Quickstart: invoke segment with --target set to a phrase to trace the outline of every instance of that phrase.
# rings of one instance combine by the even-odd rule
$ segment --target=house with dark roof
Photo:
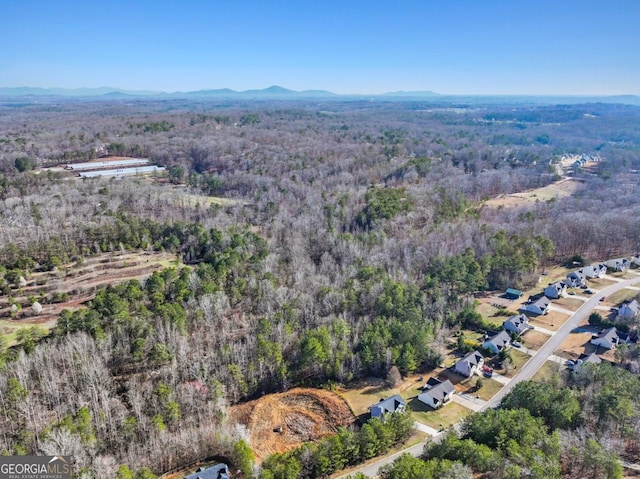
[[[450,380],[441,381],[435,378],[430,378],[423,388],[423,392],[418,395],[418,400],[435,409],[437,409],[442,406],[450,400],[452,395],[455,394],[455,389]]]
[[[566,283],[562,281],[557,282],[552,284],[546,287],[544,291],[544,295],[548,298],[553,299],[557,299],[561,297],[565,292],[567,287]]]
[[[484,348],[490,351],[495,354],[498,354],[499,352],[510,344],[511,338],[507,332],[503,330],[504,331],[487,333],[487,336],[485,340],[482,344],[482,348]]]
[[[229,479],[229,472],[227,464],[217,464],[217,465],[205,468],[198,468],[195,473],[185,476],[185,479]]]
[[[529,329],[528,321],[528,317],[524,314],[519,314],[509,318],[503,322],[503,329],[509,332],[521,335]]]
[[[546,296],[542,296],[535,301],[526,303],[518,309],[520,311],[526,313],[530,313],[536,315],[542,315],[547,313],[550,305],[550,300]]]
[[[482,354],[477,351],[472,351],[466,355],[461,359],[455,363],[454,368],[454,372],[455,372],[466,377],[470,377],[480,370],[484,364],[484,358]]]
[[[369,409],[372,418],[376,417],[379,418],[383,418],[385,415],[404,411],[406,404],[400,395],[395,395],[388,398],[382,399],[377,403],[369,407]]]
[[[626,344],[629,342],[629,338],[627,334],[622,333],[618,331],[616,327],[612,327],[602,331],[601,333],[593,337],[590,341],[591,344],[608,349],[613,349],[620,344]]]
[[[630,259],[624,258],[618,258],[614,259],[603,262],[607,268],[612,270],[616,272],[623,272],[629,269],[631,265]]]
[[[575,271],[568,274],[564,282],[566,283],[567,287],[578,287],[586,285],[586,276],[584,273],[583,268],[579,270]]]
[[[594,353],[589,354],[581,354],[579,358],[574,362],[567,367],[571,370],[574,371],[578,371],[583,364],[597,364],[602,363],[602,359]]]
[[[620,306],[617,313],[617,319],[631,320],[640,317],[640,303],[634,299],[633,301],[627,302]]]

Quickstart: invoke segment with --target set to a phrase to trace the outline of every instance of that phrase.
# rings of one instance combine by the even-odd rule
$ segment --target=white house
[[[511,340],[510,336],[508,332],[504,331],[490,333],[481,346],[495,354],[497,354],[503,349],[508,346]]]
[[[480,370],[484,364],[484,358],[481,353],[477,351],[473,351],[465,355],[461,360],[457,361],[454,367],[454,372],[455,372],[464,376],[469,377],[473,376],[476,372]]]
[[[509,318],[503,322],[503,329],[507,331],[521,335],[528,330],[528,317],[524,314],[519,314]]]
[[[537,315],[542,315],[547,313],[550,305],[550,301],[545,295],[535,301],[525,304],[519,308],[519,312],[520,311],[527,313],[531,313]]]
[[[455,394],[455,389],[450,380],[441,381],[435,378],[431,378],[424,387],[422,393],[417,397],[420,401],[435,409],[437,409],[442,406],[450,400],[452,395]]]
[[[584,273],[583,268],[579,270],[575,271],[568,274],[565,280],[566,285],[569,287],[578,287],[586,284],[586,276]]]
[[[631,258],[631,262],[637,266],[640,266],[640,254],[636,255],[635,255]]]
[[[617,315],[617,319],[621,319],[630,320],[640,317],[640,303],[634,299],[633,301],[625,303],[619,308]]]
[[[625,258],[620,258],[609,260],[604,263],[606,267],[614,271],[623,272],[629,269],[631,265],[630,259]]]
[[[545,296],[551,299],[557,299],[561,297],[565,293],[566,289],[566,283],[562,281],[557,282],[552,284],[546,287],[544,291]]]
[[[605,264],[593,264],[582,269],[582,273],[583,272],[587,279],[594,279],[602,277],[607,272],[607,268]]]
[[[616,327],[612,327],[604,330],[599,334],[591,339],[590,342],[591,344],[608,349],[613,349],[620,344],[627,343],[629,342],[628,335],[618,332]]]
[[[574,362],[567,367],[571,370],[577,371],[581,368],[583,364],[589,364],[587,363],[597,364],[602,363],[602,359],[594,353],[589,354],[583,354]]]
[[[385,415],[405,411],[406,403],[399,395],[395,395],[385,399],[381,399],[378,403],[370,406],[369,409],[372,418],[376,417],[379,418],[383,418]]]

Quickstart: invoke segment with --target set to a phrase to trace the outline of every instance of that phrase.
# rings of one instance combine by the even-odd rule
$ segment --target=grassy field
[[[526,363],[530,358],[530,356],[521,351],[516,348],[511,348],[510,352],[513,362],[509,366],[508,371],[504,372],[497,371],[507,377],[513,377]]]
[[[586,332],[584,333],[572,333],[568,335],[558,349],[554,354],[569,359],[577,359],[583,352],[589,353],[595,350],[595,347],[588,343],[592,337],[592,333]]]
[[[572,311],[575,311],[581,307],[585,302],[575,298],[569,297],[563,297],[565,298],[560,298],[556,300],[553,300],[553,305]]]
[[[548,381],[550,379],[556,374],[558,374],[562,367],[559,363],[553,361],[547,360],[539,370],[535,374],[532,379],[533,381],[542,382]]]
[[[634,298],[639,295],[640,295],[640,291],[628,289],[624,288],[614,293],[607,297],[605,302],[616,306],[620,304],[625,301],[630,300]]]
[[[472,411],[454,402],[450,402],[440,409],[434,410],[420,401],[415,397],[410,400],[408,404],[411,409],[416,420],[437,430],[444,429],[455,424],[468,415],[472,413]]]
[[[548,340],[550,336],[541,332],[533,330],[530,330],[524,334],[522,343],[528,348],[533,349],[538,349]]]
[[[552,331],[556,331],[568,320],[569,316],[567,314],[555,311],[550,311],[548,314],[536,317],[530,318],[530,324],[547,329]]]
[[[570,196],[583,187],[582,183],[578,181],[570,179],[563,179],[543,187],[508,195],[501,195],[496,198],[486,201],[484,205],[495,208],[501,207],[506,208],[517,207],[541,201],[549,201]]]
[[[474,395],[485,401],[487,401],[493,397],[502,387],[503,385],[497,381],[492,379],[486,378],[480,378],[479,376],[475,376],[469,380],[472,392],[473,396]],[[473,390],[478,379],[482,379],[482,386],[478,391]]]

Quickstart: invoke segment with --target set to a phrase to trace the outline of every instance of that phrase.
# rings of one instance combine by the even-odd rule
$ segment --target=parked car
[[[493,374],[493,369],[486,365],[482,367],[483,375],[488,378],[491,378]]]
[[[523,345],[521,343],[517,341],[513,341],[512,344],[514,347],[519,348]]]
[[[589,287],[586,285],[581,285],[580,288],[582,289],[586,289]]]
[[[602,302],[603,300],[604,302],[606,298],[604,297],[602,297],[598,300]]]
[[[572,291],[568,292],[568,295],[575,295],[576,293]]]
[[[591,291],[593,290],[587,289],[583,292],[588,295],[591,295],[595,292]]]

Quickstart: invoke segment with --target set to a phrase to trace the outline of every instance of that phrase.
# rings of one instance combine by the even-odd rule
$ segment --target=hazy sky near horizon
[[[430,90],[446,94],[640,94],[640,0],[407,0],[399,2],[349,0],[320,2],[272,0],[268,1],[186,0],[107,0],[3,0],[0,11],[0,86],[62,87],[67,88],[111,86],[125,89],[175,91],[223,88],[242,90],[278,85],[297,90],[324,89],[340,93],[377,93],[400,90]]]

